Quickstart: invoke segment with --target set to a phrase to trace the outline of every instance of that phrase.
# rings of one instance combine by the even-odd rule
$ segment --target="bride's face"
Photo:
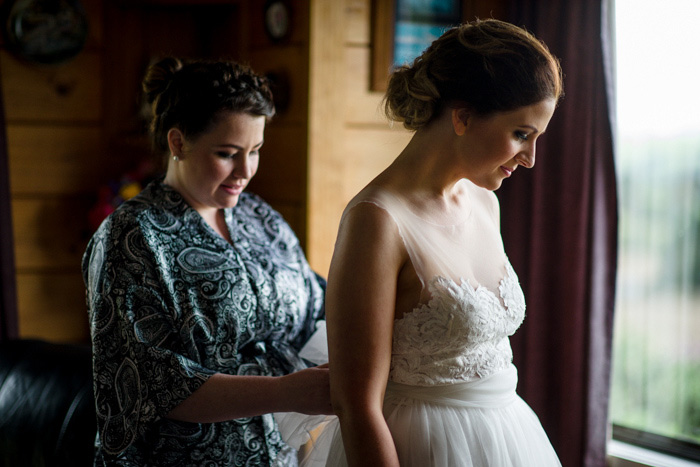
[[[544,133],[555,110],[555,99],[548,99],[507,112],[501,112],[484,117],[469,114],[466,109],[456,109],[457,117],[463,126],[456,125],[456,129],[461,133],[460,143],[466,164],[466,177],[478,186],[491,190],[498,189],[504,179],[510,177],[519,165],[530,169],[535,165],[536,144],[537,138]]]

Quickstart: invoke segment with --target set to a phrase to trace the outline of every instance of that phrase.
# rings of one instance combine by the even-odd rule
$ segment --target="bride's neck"
[[[423,132],[419,131],[414,136],[406,147],[393,163],[392,168],[396,170],[397,178],[401,180],[410,191],[430,197],[449,199],[454,196],[459,189],[459,183],[464,177],[463,171],[455,161],[455,157],[449,143],[450,139],[442,135],[436,135],[432,132],[427,131]]]

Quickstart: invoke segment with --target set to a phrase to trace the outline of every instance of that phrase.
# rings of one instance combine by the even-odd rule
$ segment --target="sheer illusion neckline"
[[[466,224],[472,216],[472,209],[468,207],[468,212],[464,216],[464,218],[456,222],[450,223],[441,223],[426,219],[418,214],[406,203],[406,208],[408,213],[413,217],[421,221],[434,227],[441,228],[453,228],[460,227]]]
[[[442,282],[446,282],[462,290],[468,290],[469,294],[475,296],[480,294],[484,294],[490,299],[496,302],[503,311],[507,312],[511,311],[504,296],[504,290],[508,290],[508,281],[517,281],[517,277],[507,258],[504,267],[505,271],[503,276],[498,283],[497,292],[475,281],[476,285],[472,285],[472,281],[460,277],[458,281],[440,274],[435,274],[425,286],[429,291],[431,296],[425,301],[421,301],[410,310],[406,312],[399,318],[394,319],[395,324],[405,320],[411,316],[431,309],[431,302],[434,298],[433,290]]]
[[[461,210],[459,218],[456,222],[447,222],[443,223],[428,219],[424,217],[415,211],[415,204],[410,202],[406,197],[388,188],[377,186],[376,189],[380,192],[384,192],[402,204],[406,210],[412,217],[432,226],[440,228],[454,228],[462,226],[467,223],[472,216],[471,195],[465,192],[469,189],[464,187],[466,199],[465,201],[466,207]]]

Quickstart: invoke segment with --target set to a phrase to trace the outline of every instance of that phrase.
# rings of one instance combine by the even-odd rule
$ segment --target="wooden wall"
[[[312,267],[325,276],[328,270],[341,214],[348,201],[375,176],[390,164],[408,142],[412,134],[399,125],[391,125],[385,118],[381,108],[383,93],[370,90],[371,55],[372,0],[354,0],[330,1],[318,0],[311,3],[310,16],[310,105],[308,169],[307,254]],[[505,18],[507,0],[464,0],[463,15],[466,20],[491,17]]]
[[[140,82],[147,65],[155,58],[166,56],[226,58],[250,63],[257,71],[283,73],[289,77],[291,98],[287,110],[274,119],[267,132],[263,163],[253,188],[280,210],[304,240],[307,126],[308,58],[308,1],[293,1],[294,22],[291,37],[282,43],[272,43],[263,27],[263,1],[253,0],[83,0],[89,19],[90,37],[85,49],[74,59],[58,66],[40,66],[18,60],[0,43],[0,69],[7,122],[9,164],[16,263],[20,337],[83,343],[89,339],[83,284],[80,269],[81,258],[92,231],[87,217],[100,187],[117,180],[145,160],[155,160],[150,151],[141,110]]]
[[[85,3],[90,22],[89,40],[83,52],[72,61],[56,66],[31,65],[14,57],[3,43],[0,49],[0,66],[7,127],[10,184],[13,216],[20,335],[30,337],[45,337],[57,340],[82,341],[87,338],[87,324],[84,308],[84,290],[80,273],[80,259],[87,240],[86,214],[90,205],[89,194],[95,191],[102,169],[99,157],[103,146],[101,137],[103,113],[101,80],[104,45],[101,1]]]
[[[309,107],[309,0],[296,0],[287,2],[291,12],[291,23],[289,36],[277,42],[272,42],[264,30],[263,11],[264,2],[251,0],[249,14],[251,29],[245,59],[256,72],[268,75],[273,81],[273,93],[284,101],[277,104],[277,114],[266,128],[265,143],[261,153],[259,170],[248,189],[260,195],[282,214],[296,232],[302,246],[306,246],[307,236],[306,227],[307,205],[307,162]]]
[[[284,215],[298,235],[314,269],[326,276],[342,210],[351,197],[394,159],[409,140],[410,133],[385,121],[380,108],[382,93],[369,91],[371,40],[371,0],[287,0],[292,12],[291,33],[285,40],[274,42],[265,34],[263,16],[265,1],[253,0],[83,0],[91,24],[88,45],[75,59],[59,66],[39,66],[19,61],[0,43],[0,68],[7,123],[18,295],[20,335],[58,341],[84,342],[89,339],[80,261],[91,232],[87,217],[99,187],[117,179],[143,161],[151,159],[141,110],[140,81],[149,62],[166,54],[189,57],[222,57],[249,63],[256,71],[274,76],[277,96],[288,95],[288,100],[267,128],[260,169],[249,189],[265,198]],[[487,16],[505,0],[465,0],[466,17]]]
[[[383,117],[380,108],[382,93],[370,91],[370,37],[371,9],[370,0],[347,0],[339,2],[312,2],[311,15],[310,139],[309,158],[308,256],[312,267],[322,274],[327,275],[341,213],[348,201],[370,180],[393,161],[411,137],[409,133],[398,126],[392,128]]]
[[[277,97],[286,94],[290,97],[267,127],[259,171],[248,189],[261,195],[286,217],[304,244],[306,205],[305,196],[308,101],[308,0],[291,1],[292,25],[289,36],[279,42],[272,41],[264,29],[264,2],[257,0],[105,0],[108,4],[106,19],[108,38],[131,38],[126,42],[119,39],[108,41],[108,62],[104,86],[111,90],[105,99],[106,116],[105,129],[112,166],[128,154],[132,167],[139,160],[149,158],[144,133],[144,121],[136,118],[139,112],[139,84],[148,63],[156,57],[167,55],[186,57],[230,59],[248,64],[257,72],[274,78],[273,88]]]

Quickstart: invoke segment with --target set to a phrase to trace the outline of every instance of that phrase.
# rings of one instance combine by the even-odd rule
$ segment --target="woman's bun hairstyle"
[[[178,128],[187,138],[195,138],[212,126],[223,111],[239,112],[265,117],[269,120],[275,113],[273,99],[267,79],[253,72],[249,67],[234,62],[201,60],[185,61],[170,56],[152,64],[148,69],[142,83],[144,97],[150,108],[152,113],[149,129],[154,150],[167,154],[168,150],[167,133],[172,128]]]
[[[401,66],[392,74],[384,100],[385,113],[392,120],[402,122],[407,129],[416,130],[426,125],[445,107],[467,107],[477,114],[483,115],[512,110],[551,98],[557,101],[563,96],[562,83],[562,74],[559,62],[542,42],[524,29],[503,21],[489,19],[470,22],[448,30],[431,44],[412,64]]]

